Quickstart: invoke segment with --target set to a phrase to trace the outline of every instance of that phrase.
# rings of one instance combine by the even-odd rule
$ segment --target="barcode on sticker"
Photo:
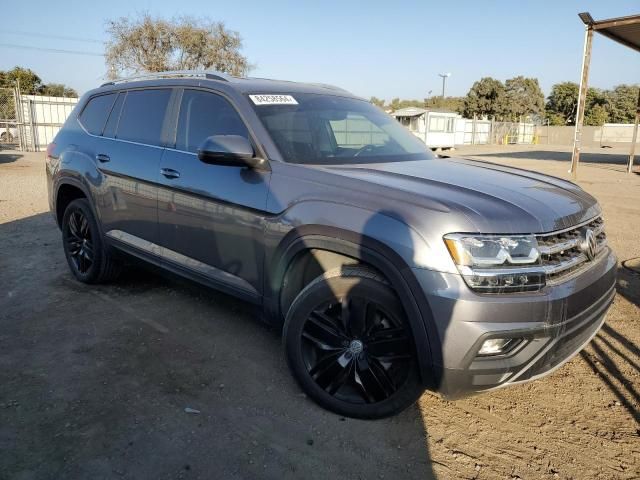
[[[249,95],[250,99],[252,100],[255,105],[296,105],[299,103],[290,95],[263,94],[261,95]]]

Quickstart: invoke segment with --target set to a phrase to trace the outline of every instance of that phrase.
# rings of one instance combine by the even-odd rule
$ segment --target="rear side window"
[[[116,98],[116,94],[108,94],[91,98],[83,110],[79,118],[80,122],[88,132],[94,135],[101,135],[106,122],[114,102]]]
[[[118,125],[118,121],[120,116],[122,107],[126,94],[125,92],[121,92],[118,96],[112,109],[110,114],[106,125],[104,129],[103,136],[112,138],[115,137],[116,129]]]
[[[147,144],[156,145],[161,145],[161,135],[166,112],[171,94],[171,89],[152,89],[148,90],[137,90],[128,92],[119,119],[116,138]]]
[[[238,135],[249,139],[248,130],[239,115],[227,100],[216,94],[195,90],[185,90],[182,98],[177,126],[176,149],[195,153],[207,137],[215,135]]]

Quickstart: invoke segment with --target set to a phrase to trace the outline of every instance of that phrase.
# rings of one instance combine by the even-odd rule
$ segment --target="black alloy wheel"
[[[63,247],[69,267],[76,279],[84,283],[100,283],[115,279],[121,271],[121,263],[104,242],[89,202],[84,198],[79,198],[69,203],[65,210],[61,223]]]
[[[307,395],[324,407],[339,414],[359,418],[381,418],[399,413],[417,400],[424,390],[419,374],[412,333],[399,299],[385,280],[376,272],[362,266],[347,266],[328,272],[309,283],[297,296],[288,311],[283,332],[287,362],[294,376]]]
[[[81,209],[76,209],[70,213],[68,221],[65,226],[66,232],[67,251],[77,271],[85,276],[94,263],[94,248],[92,238],[92,234],[87,217]]]
[[[348,296],[312,310],[304,325],[302,333],[302,349],[308,373],[321,388],[338,399],[351,403],[376,403],[391,397],[406,380],[409,364],[412,360],[410,338],[401,320],[396,318],[372,299],[356,296]]]

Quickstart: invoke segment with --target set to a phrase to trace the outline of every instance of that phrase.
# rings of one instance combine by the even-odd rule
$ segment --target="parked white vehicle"
[[[0,124],[0,143],[16,143],[18,136],[17,128],[10,126]]]

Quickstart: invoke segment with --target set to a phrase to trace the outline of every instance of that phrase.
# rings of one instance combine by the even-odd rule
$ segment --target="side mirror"
[[[261,169],[265,169],[267,164],[264,159],[255,157],[253,148],[251,144],[245,137],[236,135],[215,135],[207,138],[197,151],[198,157],[201,161],[206,163],[224,166],[247,167]]]

